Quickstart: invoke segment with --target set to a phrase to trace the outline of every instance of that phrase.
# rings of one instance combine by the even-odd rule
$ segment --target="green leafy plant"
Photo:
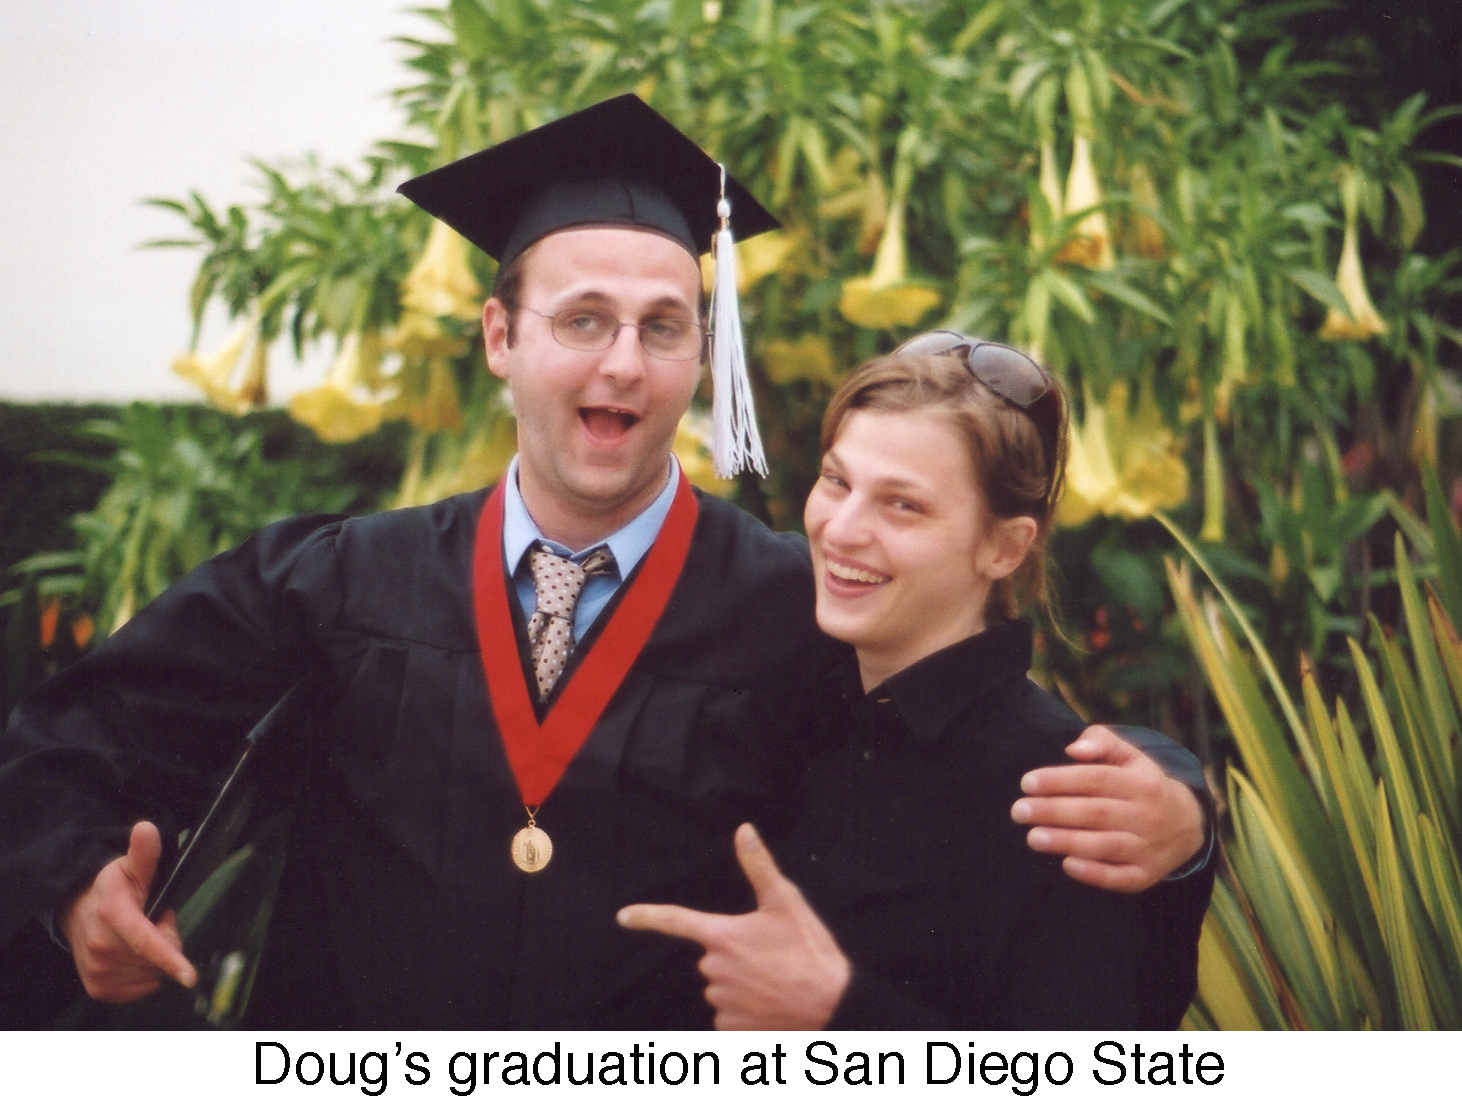
[[[131,404],[114,419],[97,419],[84,426],[87,433],[111,450],[96,457],[67,455],[65,462],[107,474],[111,480],[95,509],[73,515],[72,523],[79,542],[74,550],[41,554],[21,561],[13,569],[37,598],[53,602],[69,618],[87,617],[97,636],[107,636],[176,579],[207,558],[238,543],[259,527],[283,516],[310,509],[346,511],[359,494],[358,487],[334,480],[307,457],[268,458],[260,431],[236,428],[215,412],[169,412],[153,405]]]
[[[1192,1026],[1230,1028],[1462,1028],[1462,790],[1459,749],[1462,738],[1462,645],[1451,609],[1462,603],[1462,544],[1432,474],[1428,483],[1432,533],[1427,560],[1437,585],[1421,581],[1399,534],[1394,556],[1403,627],[1392,633],[1373,622],[1365,647],[1352,637],[1349,644],[1360,700],[1330,704],[1308,668],[1294,698],[1228,590],[1216,583],[1228,610],[1198,596],[1186,569],[1170,564],[1170,579],[1180,616],[1236,743],[1237,763],[1229,768],[1225,800],[1233,831],[1201,943],[1199,991],[1187,1021]],[[1250,643],[1247,652],[1231,632],[1235,623]],[[1195,559],[1202,553],[1181,535]]]
[[[1098,600],[1080,605],[1078,627],[1122,650],[1122,680],[1064,670],[1074,699],[1107,716],[1183,705],[1170,656],[1174,634],[1154,596],[1164,580],[1139,517],[1166,508],[1262,583],[1282,555],[1278,601],[1265,604],[1267,639],[1333,664],[1363,614],[1371,562],[1390,564],[1369,530],[1380,488],[1415,492],[1415,463],[1435,456],[1455,411],[1458,333],[1437,310],[1462,289],[1458,253],[1428,259],[1416,247],[1426,217],[1416,169],[1457,157],[1427,150],[1430,130],[1457,110],[1412,97],[1380,112],[1323,96],[1336,64],[1301,60],[1294,23],[1325,4],[1253,5],[1234,0],[1059,0],[1041,5],[955,0],[716,0],[453,0],[419,10],[424,33],[404,41],[408,77],[395,96],[411,141],[382,141],[360,172],[261,168],[263,201],[221,213],[197,197],[171,203],[203,255],[192,299],[196,316],[210,300],[264,340],[284,331],[340,351],[326,384],[290,402],[293,413],[327,437],[347,439],[396,414],[417,430],[397,501],[411,504],[494,480],[514,447],[510,406],[485,364],[466,290],[489,283],[492,264],[456,243],[388,192],[390,184],[609,96],[634,90],[717,155],[784,223],[739,251],[751,369],[771,477],[737,481],[732,497],[775,526],[795,528],[816,469],[819,416],[847,370],[920,329],[941,324],[1030,348],[1071,389],[1077,420],[1064,523],[1096,519]],[[242,350],[184,366],[204,386],[220,384],[214,366],[246,370],[216,395],[233,407],[253,382]],[[709,487],[690,423],[681,447],[694,480]]]

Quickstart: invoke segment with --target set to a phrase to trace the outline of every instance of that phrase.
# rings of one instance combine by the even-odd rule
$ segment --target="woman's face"
[[[867,690],[928,654],[983,630],[983,611],[992,580],[1010,573],[1002,541],[1007,523],[989,519],[965,441],[949,418],[937,411],[888,412],[856,410],[849,413],[823,461],[821,474],[807,501],[805,517],[817,582],[817,623],[827,634],[855,646]]]

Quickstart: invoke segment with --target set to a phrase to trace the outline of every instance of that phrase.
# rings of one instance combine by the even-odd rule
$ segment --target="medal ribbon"
[[[481,655],[493,712],[525,806],[536,809],[552,790],[602,714],[659,621],[684,564],[699,508],[682,471],[677,491],[665,521],[636,578],[540,724],[533,708],[514,636],[502,553],[503,485],[499,485],[488,498],[478,521],[473,560],[474,608]]]

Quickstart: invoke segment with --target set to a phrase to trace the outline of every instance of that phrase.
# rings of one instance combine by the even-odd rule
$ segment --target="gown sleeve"
[[[158,824],[166,838],[195,821],[217,773],[231,763],[247,731],[290,685],[325,662],[320,654],[343,592],[335,575],[335,541],[340,518],[313,516],[282,521],[192,571],[71,668],[51,678],[18,705],[0,744],[0,905],[0,943],[32,918],[48,922],[57,905],[125,850],[132,823],[146,818]]]

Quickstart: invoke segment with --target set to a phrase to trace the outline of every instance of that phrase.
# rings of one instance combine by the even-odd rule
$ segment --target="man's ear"
[[[503,302],[494,296],[485,303],[482,318],[484,345],[487,364],[490,370],[499,377],[506,377],[507,364],[509,311]]]
[[[979,557],[981,572],[993,582],[1007,577],[1015,572],[1024,561],[1036,538],[1037,524],[1033,518],[1026,516],[1018,516],[994,521]]]

